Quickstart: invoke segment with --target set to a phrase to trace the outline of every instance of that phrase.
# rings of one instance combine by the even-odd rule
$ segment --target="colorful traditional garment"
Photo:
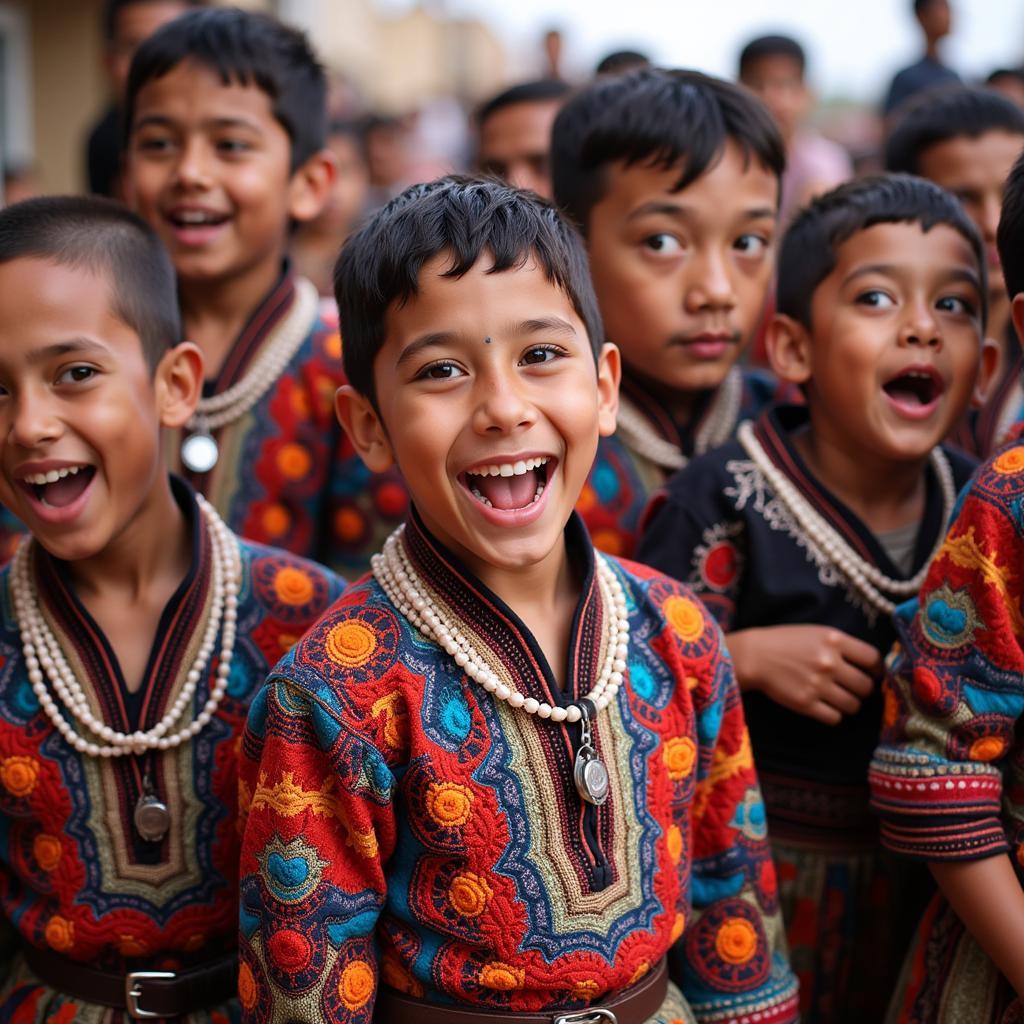
[[[242,858],[240,995],[246,1021],[320,1020],[336,1024],[368,1024],[379,983],[433,1002],[512,1012],[582,1007],[632,984],[668,953],[673,985],[653,1024],[687,1021],[779,1022],[795,1020],[796,988],[786,960],[761,802],[739,699],[718,628],[686,588],[634,564],[611,562],[626,594],[631,631],[626,680],[610,706],[596,717],[595,744],[610,776],[610,797],[601,807],[582,802],[572,782],[581,726],[541,720],[498,699],[468,678],[446,652],[414,630],[371,575],[353,586],[276,670],[252,709],[242,748],[242,804],[249,809]],[[426,532],[413,513],[401,542],[428,594],[497,666],[512,688],[555,705],[568,706],[592,689],[604,656],[607,614],[596,578],[593,547],[577,517],[566,528],[569,553],[583,583],[568,652],[571,682],[561,691],[537,642],[516,615]]]
[[[901,926],[899,901],[927,888],[927,879],[899,878],[900,865],[878,857],[877,828],[869,809],[867,770],[880,725],[882,703],[877,691],[838,726],[828,726],[794,712],[753,691],[743,697],[765,799],[793,965],[801,984],[801,1007],[804,1021],[879,1020],[920,905],[913,904]],[[891,622],[850,588],[839,571],[806,537],[759,468],[738,442],[694,462],[670,481],[665,494],[654,507],[638,556],[659,570],[689,583],[727,631],[791,624],[820,624],[834,627],[888,652],[895,634]],[[816,480],[794,445],[792,436],[809,422],[806,408],[784,406],[761,416],[754,434],[771,461],[860,555],[893,579],[906,579],[927,561],[944,527],[942,495],[934,473],[928,472],[925,516],[917,533],[910,572],[900,571],[867,526]],[[949,452],[955,483],[961,485],[971,473],[969,459]]]
[[[109,972],[184,967],[213,960],[232,951],[237,931],[236,881],[240,842],[237,819],[237,749],[249,703],[271,667],[339,594],[343,582],[321,567],[282,552],[243,542],[235,647],[228,690],[211,722],[191,744],[138,757],[92,758],[76,752],[47,719],[28,680],[18,625],[14,617],[9,566],[0,575],[0,908],[21,941]],[[160,720],[182,688],[198,647],[212,595],[211,541],[192,494],[178,482],[175,493],[191,521],[194,566],[164,610],[142,686],[128,690],[113,651],[74,591],[68,567],[36,547],[33,564],[40,605],[97,714],[118,731],[147,730]],[[129,1019],[117,1011],[82,1004],[39,983],[17,954],[0,989],[0,1021],[112,1024]],[[171,829],[159,843],[142,840],[132,821],[145,773],[151,778],[154,794],[171,809]],[[223,1023],[239,1019],[236,1002],[182,1019]],[[202,710],[217,675],[215,657],[197,688],[193,706]]]
[[[1024,444],[1017,438],[981,467],[961,500],[957,516],[915,602],[902,606],[897,617],[899,642],[884,685],[885,727],[870,772],[873,805],[880,815],[882,842],[894,852],[925,861],[969,860],[1008,854],[1024,885],[1024,790],[1021,786],[1024,743],[1018,724],[1024,712],[1024,625],[1021,565],[1024,548]],[[945,903],[938,898],[922,921],[918,937],[906,964],[890,1019],[911,1024],[983,1024],[1024,1019],[1019,1007],[1003,1018],[1014,997],[1009,985]]]
[[[398,472],[372,475],[354,451],[334,414],[334,394],[345,381],[341,363],[341,343],[336,317],[327,320],[314,292],[305,324],[297,327],[307,336],[266,394],[243,417],[213,433],[220,448],[220,459],[212,471],[202,474],[184,472],[188,480],[213,503],[230,527],[241,536],[313,559],[353,577],[367,570],[371,556],[406,514],[407,494]],[[243,378],[261,352],[274,343],[276,332],[295,329],[296,287],[311,289],[312,285],[287,273],[255,312],[214,379],[207,382],[203,397],[220,395]],[[177,459],[178,443],[171,443],[171,455]]]
[[[597,548],[620,557],[633,557],[640,536],[642,516],[650,498],[663,485],[674,470],[671,459],[661,460],[630,439],[621,430],[611,437],[600,440],[595,463],[577,505]],[[691,421],[680,426],[659,400],[643,390],[632,378],[624,377],[620,395],[645,419],[656,448],[666,446],[684,461],[707,450],[698,441],[715,409],[720,392],[706,392],[697,396]],[[732,438],[739,422],[755,418],[767,406],[790,392],[765,370],[737,367],[733,372],[738,378],[737,401],[732,409],[716,411],[729,413],[714,445]]]
[[[1024,372],[1024,357],[1019,340],[1011,324],[1008,329],[1003,364],[999,375],[981,408],[969,410],[949,437],[949,442],[974,457],[985,460],[1006,442],[1014,428],[1024,417],[1024,384],[1021,379]]]

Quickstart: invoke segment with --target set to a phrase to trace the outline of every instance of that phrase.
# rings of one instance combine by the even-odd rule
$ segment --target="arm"
[[[274,675],[253,704],[242,743],[240,807],[245,827],[240,872],[240,959],[239,992],[244,1022],[250,1023],[314,1018],[332,1024],[370,1024],[380,969],[373,935],[386,890],[383,866],[394,845],[395,827],[390,800],[393,778],[377,751],[349,732],[335,712],[331,701],[309,691],[308,670],[301,686],[280,675]]]

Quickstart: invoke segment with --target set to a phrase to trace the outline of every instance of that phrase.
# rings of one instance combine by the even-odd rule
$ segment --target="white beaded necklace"
[[[905,599],[917,593],[923,583],[932,559],[944,541],[945,529],[940,530],[935,549],[915,576],[906,580],[898,580],[887,576],[857,553],[828,521],[813,507],[788,478],[772,461],[756,437],[753,426],[749,421],[741,424],[737,432],[737,438],[779,499],[792,516],[810,544],[843,574],[852,588],[873,607],[888,615],[894,611],[897,604],[884,595]],[[939,482],[943,500],[943,525],[948,521],[957,495],[949,462],[939,446],[932,450],[930,457]]]
[[[211,435],[213,431],[236,421],[251,409],[277,380],[307,336],[319,306],[319,298],[316,287],[303,277],[295,280],[295,298],[291,310],[245,376],[223,392],[200,399],[194,412],[185,427],[186,435],[182,442],[183,461],[187,467],[199,472],[206,472],[216,464],[219,450]],[[189,456],[190,450],[194,452],[197,446],[202,453],[199,463]]]
[[[624,394],[620,394],[617,421],[617,432],[631,450],[666,470],[674,471],[686,466],[689,460],[678,446],[657,434],[646,415]],[[703,454],[725,443],[731,436],[737,422],[742,396],[742,371],[737,367],[732,367],[713,398],[711,407],[696,435],[694,443],[694,456]]]
[[[407,557],[400,539],[404,529],[403,524],[388,538],[381,553],[372,558],[374,575],[394,605],[424,636],[438,643],[473,680],[510,706],[555,722],[579,722],[582,716],[579,702],[564,707],[553,706],[512,689],[498,677],[486,658],[456,626],[447,621],[428,601],[422,581]],[[595,552],[599,587],[606,610],[607,637],[605,658],[595,686],[586,696],[600,712],[614,699],[622,683],[626,665],[630,630],[625,595],[617,576],[600,554]]]
[[[140,754],[151,749],[167,750],[193,738],[210,722],[227,689],[236,635],[240,558],[237,539],[206,500],[197,495],[198,505],[211,534],[213,596],[202,642],[178,698],[153,729],[127,734],[115,730],[91,713],[85,692],[68,663],[59,642],[41,612],[30,569],[32,537],[24,538],[12,559],[11,588],[29,679],[38,701],[54,726],[77,751],[92,757],[112,758]],[[188,707],[207,666],[223,619],[223,630],[216,683],[197,718],[174,733],[169,732]],[[103,746],[78,733],[63,715],[45,685],[48,678],[61,704],[80,725],[104,742]]]

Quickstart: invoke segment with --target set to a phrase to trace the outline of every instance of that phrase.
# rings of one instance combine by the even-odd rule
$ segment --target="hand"
[[[758,690],[780,705],[830,725],[838,724],[844,715],[853,715],[872,691],[882,666],[881,654],[872,645],[832,627],[817,625],[785,625],[750,629],[727,634],[726,639],[741,690]]]

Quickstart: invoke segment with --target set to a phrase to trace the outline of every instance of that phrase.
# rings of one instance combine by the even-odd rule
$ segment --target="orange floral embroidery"
[[[351,1012],[357,1011],[367,1003],[373,994],[375,983],[373,971],[369,964],[362,960],[355,960],[344,966],[338,986],[338,992],[344,1006]]]
[[[347,620],[339,623],[330,630],[326,640],[327,654],[335,663],[347,668],[354,668],[366,664],[372,656],[377,646],[377,637],[371,629],[359,621]]]
[[[38,778],[39,766],[37,760],[26,756],[14,755],[3,759],[0,763],[0,781],[8,792],[17,797],[28,796],[34,789]]]
[[[744,964],[753,957],[757,949],[758,939],[756,930],[752,923],[743,918],[729,918],[721,925],[716,936],[715,944],[718,955],[727,962],[733,964]]]
[[[698,639],[704,631],[705,620],[702,612],[694,601],[680,596],[672,596],[666,600],[664,607],[664,613],[670,624],[684,642],[691,643]]]

